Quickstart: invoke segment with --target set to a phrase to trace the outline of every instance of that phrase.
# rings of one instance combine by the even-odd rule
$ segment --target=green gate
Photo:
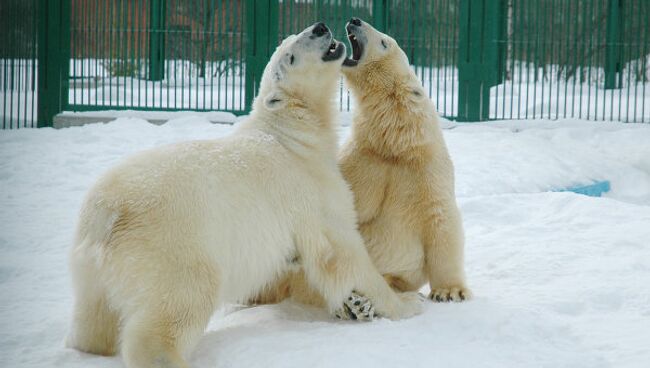
[[[351,16],[359,17],[372,23],[375,27],[393,36],[406,52],[415,71],[442,116],[460,121],[481,121],[495,119],[555,119],[568,117],[650,123],[650,0],[242,0],[3,0],[0,4],[0,105],[2,129],[51,125],[53,117],[60,112],[121,109],[223,111],[243,114],[249,111],[265,64],[281,39],[319,20],[329,24],[338,39],[345,39],[344,25]],[[342,81],[338,99],[342,110],[354,108]]]

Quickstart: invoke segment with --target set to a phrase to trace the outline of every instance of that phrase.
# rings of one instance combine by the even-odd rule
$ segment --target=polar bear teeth
[[[350,34],[349,39],[354,41],[355,39],[356,41],[356,36],[352,35],[351,36]]]
[[[328,51],[328,53],[334,53],[334,52],[336,49],[336,43],[333,41],[330,45]]]

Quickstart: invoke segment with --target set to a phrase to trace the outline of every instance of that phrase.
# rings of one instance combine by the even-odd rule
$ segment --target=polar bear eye
[[[290,57],[290,62],[291,66],[293,64],[295,59],[293,53]]]
[[[385,41],[386,40],[381,40],[381,43],[385,50],[386,49],[388,48],[388,47]]]

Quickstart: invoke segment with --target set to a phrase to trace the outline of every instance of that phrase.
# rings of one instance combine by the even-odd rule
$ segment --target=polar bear
[[[67,340],[67,345],[89,353],[113,355],[118,343],[127,367],[188,367],[184,357],[202,333],[213,311],[224,303],[245,301],[289,271],[301,269],[311,287],[321,295],[330,311],[339,308],[353,290],[369,298],[378,313],[393,319],[408,317],[421,312],[421,302],[415,293],[396,294],[373,266],[357,228],[353,197],[337,166],[333,99],[346,47],[333,38],[325,24],[319,23],[283,41],[266,66],[252,113],[231,136],[217,140],[196,141],[161,147],[132,156],[100,178],[85,198],[70,261],[75,297],[72,327]]]
[[[471,290],[467,286],[464,269],[464,239],[461,216],[455,200],[454,171],[439,125],[437,113],[431,101],[425,94],[404,53],[395,40],[357,18],[351,18],[346,27],[353,54],[343,62],[342,72],[358,104],[354,114],[351,136],[344,144],[339,155],[339,166],[354,195],[360,230],[373,263],[396,291],[416,291],[428,282],[431,290],[429,297],[436,302],[461,301],[471,297]],[[276,302],[288,297],[305,304],[323,305],[324,301],[310,286],[302,273],[296,272],[288,275],[272,287],[265,289],[254,301],[260,303]]]
[[[406,56],[395,40],[357,18],[352,18],[346,26],[353,57],[345,59],[342,70],[346,81],[358,104],[353,119],[351,136],[344,144],[339,155],[339,165],[346,180],[353,190],[360,229],[373,262],[393,288],[400,291],[418,290],[428,281],[431,290],[430,298],[435,301],[460,301],[471,297],[464,271],[464,237],[461,216],[455,200],[454,169],[440,129],[438,116],[431,100],[427,97]]]

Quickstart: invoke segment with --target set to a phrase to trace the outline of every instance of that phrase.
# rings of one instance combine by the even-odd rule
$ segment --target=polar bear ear
[[[264,99],[264,105],[267,109],[272,111],[280,109],[286,105],[286,96],[280,91],[275,91],[267,95]]]

